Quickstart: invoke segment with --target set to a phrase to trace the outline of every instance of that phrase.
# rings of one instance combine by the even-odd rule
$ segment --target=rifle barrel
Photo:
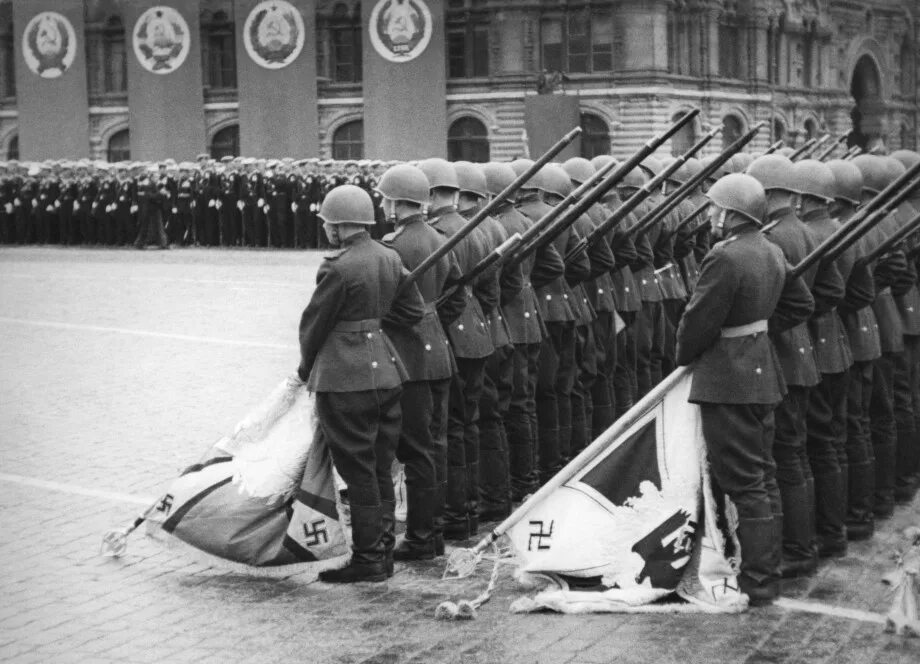
[[[800,157],[804,152],[817,142],[817,139],[811,138],[791,154],[789,156],[790,161],[794,161]]]
[[[920,228],[920,213],[918,213],[877,247],[865,256],[859,259],[858,264],[862,265],[870,263],[886,253]]]

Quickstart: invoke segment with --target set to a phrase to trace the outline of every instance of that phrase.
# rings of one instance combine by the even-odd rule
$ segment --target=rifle
[[[811,138],[791,154],[789,156],[790,161],[796,161],[802,154],[816,143],[818,139]]]
[[[770,146],[764,153],[764,155],[768,155],[775,152],[783,146],[783,141],[779,140]]]
[[[800,155],[800,159],[806,159],[810,157],[814,152],[817,149],[833,136],[830,134],[826,134],[820,138],[811,146]]]
[[[861,153],[862,149],[858,146],[852,146],[842,158],[844,160],[850,160]]]
[[[856,265],[861,266],[870,263],[886,253],[910,235],[920,229],[920,214],[917,214],[877,247],[857,261]]]
[[[509,261],[511,267],[518,265],[527,254],[551,241],[566,228],[570,226],[589,208],[599,200],[628,173],[678,131],[700,113],[700,109],[696,108],[688,112],[668,128],[665,132],[654,137],[626,161],[618,166],[616,170],[601,181],[579,201],[575,202],[574,192],[532,226],[525,234],[525,240],[529,243],[522,246]],[[564,212],[566,213],[551,228],[550,225]],[[574,203],[574,207],[565,211],[566,206]]]
[[[540,229],[534,230],[535,226],[527,230],[524,235],[516,233],[480,261],[470,270],[449,286],[438,299],[439,304],[458,288],[462,288],[475,280],[494,264],[537,234]],[[570,194],[544,218],[549,217],[548,224],[555,220],[571,203],[579,198],[605,176],[610,171],[618,165],[616,161],[612,160],[593,174],[583,183]]]
[[[651,226],[671,211],[693,190],[719,169],[725,163],[748,143],[749,143],[766,123],[761,121],[733,143],[699,173],[673,192],[671,196],[661,203],[638,222],[627,230],[623,237],[629,237],[646,232]]]
[[[470,220],[411,272],[403,283],[402,288],[407,288],[413,283],[426,271],[436,264],[470,233],[499,205],[518,190],[546,164],[571,142],[583,132],[579,126],[569,132],[558,141],[529,168],[477,212]]]
[[[800,262],[793,270],[793,276],[800,276],[819,260],[832,260],[836,258],[878,223],[910,195],[914,188],[920,185],[920,178],[910,182],[910,178],[920,172],[920,162],[918,162],[860,209],[833,234],[826,239]]]
[[[711,206],[711,201],[706,201],[693,210],[689,215],[680,221],[674,230],[667,234],[666,239],[678,234],[679,232],[707,210]]]
[[[823,161],[835,151],[837,147],[844,143],[852,133],[852,130],[845,133],[835,140],[832,145],[829,146],[822,151],[817,155],[814,158],[819,161]]]
[[[628,238],[648,232],[649,228],[671,210],[693,191],[695,185],[691,184],[696,178],[691,178],[675,190],[634,225],[625,231],[623,237]],[[667,179],[671,172],[683,164],[698,150],[723,129],[720,125],[702,139],[648,185],[648,195],[657,188],[655,180],[660,179]]]

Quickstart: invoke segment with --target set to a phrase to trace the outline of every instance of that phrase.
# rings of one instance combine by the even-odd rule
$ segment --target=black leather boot
[[[385,553],[382,538],[382,523],[381,506],[363,506],[351,505],[352,545],[352,559],[344,568],[322,571],[319,575],[319,581],[330,583],[380,582],[386,581]]]
[[[815,571],[816,563],[812,550],[811,518],[809,512],[808,488],[805,484],[795,486],[786,486],[781,489],[783,504],[782,529],[782,558],[780,570],[782,578],[790,578],[809,575]]]
[[[445,550],[443,533],[444,529],[444,512],[447,489],[447,482],[440,482],[436,488],[433,524],[433,540],[435,555],[440,556],[444,555]]]
[[[392,577],[394,573],[394,560],[393,553],[395,546],[395,501],[387,501],[381,501],[381,518],[383,529],[381,539],[384,549],[384,562],[387,578]]]
[[[842,473],[839,472],[815,476],[816,529],[818,540],[818,556],[822,558],[846,556],[847,548],[847,532],[845,522],[845,515],[846,497],[843,491]]]
[[[740,573],[738,577],[740,589],[748,596],[752,606],[770,605],[779,595],[778,561],[775,553],[777,549],[774,544],[775,530],[772,517],[764,518],[739,518],[737,533],[741,548]]]
[[[423,560],[429,560],[435,558],[434,525],[434,514],[437,496],[437,490],[433,488],[423,489],[415,489],[411,487],[407,487],[408,506],[405,537],[393,551],[393,559],[400,561]]]
[[[873,461],[856,464],[850,464],[848,468],[848,484],[849,490],[846,523],[847,538],[851,541],[865,540],[871,538],[874,533],[873,497],[875,482],[875,473]]]

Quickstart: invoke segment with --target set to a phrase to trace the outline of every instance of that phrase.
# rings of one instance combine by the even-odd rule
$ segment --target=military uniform
[[[409,328],[384,326],[406,368],[407,379],[403,386],[401,405],[403,412],[412,415],[404,419],[396,452],[397,459],[405,464],[408,506],[406,548],[428,548],[434,535],[443,529],[443,523],[435,524],[435,518],[441,519],[447,487],[447,437],[433,427],[434,394],[445,394],[455,369],[455,363],[442,325],[449,326],[461,315],[466,305],[466,294],[459,288],[438,307],[437,302],[448,282],[460,278],[459,268],[453,255],[449,254],[422,275],[416,283],[424,301],[425,312],[422,321]],[[412,270],[447,241],[442,235],[428,225],[420,213],[400,220],[396,232],[384,236],[384,242],[398,253],[407,269]]]

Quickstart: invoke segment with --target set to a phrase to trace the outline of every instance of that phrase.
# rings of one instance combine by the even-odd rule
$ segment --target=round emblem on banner
[[[24,31],[22,47],[24,60],[30,70],[44,78],[58,78],[73,64],[77,49],[76,35],[73,27],[69,20],[60,13],[49,11],[37,14],[28,23]]]
[[[266,0],[256,5],[248,15],[243,28],[244,47],[252,60],[264,68],[273,69],[283,68],[295,60],[303,49],[305,37],[304,23],[301,14],[295,7],[285,0]]]
[[[169,6],[154,6],[145,11],[138,19],[133,31],[133,46],[136,57],[145,69],[156,74],[168,74],[179,68],[187,57],[190,46],[190,32],[186,22],[179,12]]]
[[[369,30],[371,41],[376,51],[387,60],[394,62],[409,62],[424,52],[430,41],[432,34],[432,19],[430,11],[424,0],[378,0],[371,12],[369,23]]]

